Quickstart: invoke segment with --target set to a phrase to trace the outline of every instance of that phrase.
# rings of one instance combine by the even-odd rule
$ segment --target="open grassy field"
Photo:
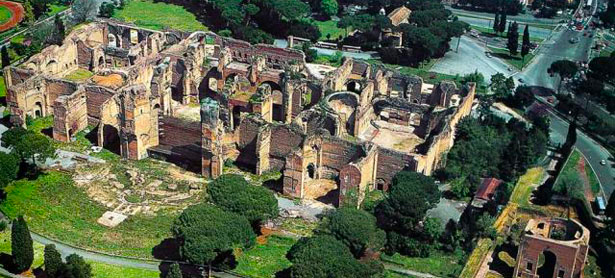
[[[0,6],[0,24],[2,24],[6,22],[12,17],[12,13],[11,12],[8,8],[4,6]]]
[[[132,0],[127,3],[123,9],[115,11],[113,18],[133,23],[141,27],[157,30],[174,29],[185,31],[205,31],[209,29],[199,22],[194,14],[186,10],[180,6],[158,2],[136,0]]]
[[[392,263],[414,271],[428,273],[440,277],[456,277],[461,272],[463,265],[459,263],[459,259],[455,254],[438,251],[433,251],[428,258],[412,257],[403,256],[397,253],[391,256],[384,254],[380,255],[382,260],[387,263]]]
[[[164,239],[170,237],[170,228],[176,215],[172,214],[160,213],[156,216],[146,216],[140,215],[130,216],[127,220],[117,227],[112,229],[99,225],[96,221],[107,209],[91,200],[82,189],[75,187],[70,176],[59,172],[50,172],[41,175],[35,180],[21,180],[11,183],[5,190],[7,194],[6,200],[0,204],[0,210],[9,217],[14,218],[20,215],[24,215],[30,226],[31,230],[52,238],[77,246],[113,254],[143,258],[152,258],[152,248],[157,245]]]
[[[338,38],[343,38],[347,36],[347,31],[342,28],[337,27],[337,21],[329,20],[327,21],[315,21],[315,22],[319,29],[321,33],[321,37],[318,39],[323,40],[327,40],[329,39],[334,40]]]
[[[114,278],[118,277],[129,278],[158,278],[160,274],[158,271],[146,270],[141,269],[117,266],[91,261],[87,261],[92,265],[93,278]],[[10,231],[8,228],[7,230],[0,232],[0,253],[11,254],[11,236]],[[34,262],[31,268],[36,268],[43,267],[44,263],[43,253],[44,255],[44,247],[41,243],[34,242]]]
[[[286,254],[291,247],[297,240],[292,238],[282,237],[273,235],[268,237],[263,245],[259,243],[252,248],[238,255],[238,267],[233,271],[249,277],[258,278],[265,278],[274,277],[276,273],[291,266],[291,262],[286,258]]]

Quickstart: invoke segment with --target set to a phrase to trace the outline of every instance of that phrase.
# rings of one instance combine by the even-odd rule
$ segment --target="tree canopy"
[[[191,206],[184,210],[174,224],[172,230],[175,237],[180,243],[180,253],[183,258],[194,264],[211,264],[217,256],[235,248],[243,248],[252,246],[255,241],[255,235],[247,219],[244,217],[231,212],[227,212],[217,207],[206,204],[200,204]]]
[[[552,63],[548,70],[550,73],[557,74],[563,79],[573,77],[578,71],[578,66],[574,62],[567,60],[559,60]]]
[[[24,161],[31,159],[35,164],[37,160],[39,161],[43,161],[47,158],[53,157],[55,154],[55,149],[51,141],[45,136],[39,133],[19,127],[10,129],[4,133],[2,139],[6,144],[7,146],[12,148],[12,152]]]
[[[372,277],[384,271],[381,265],[373,264],[364,264],[355,259],[347,246],[340,241],[329,235],[318,235],[313,237],[303,238],[293,245],[287,254],[288,259],[293,263],[290,269],[291,277],[298,278],[323,278],[336,277],[341,278]]]
[[[57,250],[53,244],[45,245],[44,252],[44,256],[45,272],[48,278],[61,278],[60,274],[62,273],[64,267],[64,263],[63,263],[61,254]]]
[[[278,216],[278,209],[277,200],[272,192],[264,187],[250,185],[241,175],[231,174],[221,176],[207,186],[207,191],[214,203],[221,208],[227,211],[233,212],[244,216],[252,223],[257,223],[261,221]]]
[[[84,259],[80,256],[76,254],[70,254],[66,259],[66,263],[64,267],[64,270],[61,277],[66,278],[89,278],[93,277],[92,274],[92,269],[90,264],[86,263]]]
[[[19,169],[19,159],[13,154],[7,154],[0,151],[0,189],[2,189],[12,181],[16,179]]]
[[[377,227],[376,218],[368,212],[354,208],[339,208],[328,215],[322,226],[322,232],[333,236],[344,243],[351,251],[355,257],[360,258],[368,248],[372,249],[376,251],[384,246],[385,238],[385,233]]]
[[[32,264],[34,259],[34,255],[33,242],[26,222],[23,217],[24,216],[19,216],[14,222],[12,226],[11,240],[12,252],[12,257],[16,268],[20,273],[30,268]]]

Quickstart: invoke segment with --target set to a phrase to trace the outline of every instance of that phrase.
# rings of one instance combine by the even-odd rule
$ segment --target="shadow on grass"
[[[181,257],[179,249],[179,243],[176,239],[172,238],[167,238],[162,241],[159,245],[155,246],[152,250],[152,254],[154,258],[162,260],[178,261],[181,260]]]

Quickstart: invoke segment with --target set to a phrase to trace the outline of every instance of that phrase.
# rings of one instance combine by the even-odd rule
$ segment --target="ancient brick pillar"
[[[218,177],[222,174],[224,160],[220,143],[223,134],[223,130],[219,124],[219,114],[220,108],[218,102],[210,98],[205,98],[201,105],[201,119],[202,141],[202,175],[205,177],[214,179]]]

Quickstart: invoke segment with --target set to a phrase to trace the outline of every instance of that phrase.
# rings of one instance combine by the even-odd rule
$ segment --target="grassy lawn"
[[[522,207],[531,207],[530,201],[531,195],[533,191],[539,184],[543,177],[545,173],[545,169],[541,167],[537,167],[529,169],[524,175],[520,177],[515,187],[510,199],[511,203],[517,204]]]
[[[292,238],[282,237],[273,235],[267,238],[267,242],[263,244],[259,244],[239,255],[237,259],[238,265],[234,272],[250,277],[257,278],[265,278],[274,277],[276,273],[286,268],[291,266],[291,262],[286,258],[286,254],[291,247],[297,240]]]
[[[157,216],[146,216],[140,215],[130,216],[125,222],[114,228],[109,228],[99,225],[96,221],[107,209],[101,205],[91,200],[81,188],[77,188],[68,174],[57,172],[49,172],[39,176],[37,180],[22,180],[14,182],[6,188],[7,197],[5,201],[0,204],[0,209],[9,217],[14,218],[19,215],[24,215],[30,226],[31,230],[70,244],[112,254],[144,258],[152,258],[152,248],[157,245],[164,239],[170,237],[170,228],[176,215],[159,212]]]
[[[589,165],[589,163],[576,148],[571,154],[568,160],[564,166],[560,175],[563,176],[567,173],[572,172],[576,172],[580,175],[584,175],[587,177],[592,193],[597,194],[601,192],[600,184],[596,175],[592,169]],[[583,168],[585,173],[580,173],[579,164],[581,159],[584,159],[584,166]]]
[[[10,10],[6,7],[4,6],[0,6],[0,24],[7,22],[12,16],[12,14]]]
[[[337,27],[337,21],[329,20],[327,21],[315,21],[315,22],[319,29],[321,33],[321,37],[318,39],[323,40],[327,40],[329,39],[334,40],[341,37],[341,38],[345,38],[347,34],[346,30]]]
[[[481,26],[471,25],[471,28],[483,33],[483,35],[494,37],[495,36],[502,38],[507,39],[506,32],[502,33],[496,33],[490,28],[486,28]],[[536,37],[532,37],[530,33],[530,41],[536,43],[540,43],[544,40]],[[520,39],[522,36],[523,29],[521,28],[520,28]]]
[[[93,278],[113,278],[117,277],[132,278],[158,278],[160,274],[158,271],[146,270],[134,268],[115,266],[92,261],[87,261],[92,265]],[[11,235],[9,229],[0,232],[0,252],[2,253],[11,254]],[[33,268],[43,267],[44,261],[43,255],[44,253],[44,247],[41,243],[34,242],[34,259]]]
[[[84,81],[93,76],[93,73],[90,71],[83,69],[78,69],[74,71],[63,77],[66,79],[72,81]]]
[[[157,30],[174,29],[185,31],[205,31],[209,29],[196,19],[195,15],[180,6],[158,2],[157,3],[149,1],[134,0],[128,2],[123,9],[115,11],[113,18],[133,23],[141,27]]]
[[[480,239],[477,245],[471,254],[459,278],[471,278],[475,276],[479,269],[483,258],[487,255],[490,250],[492,246],[492,242],[489,238]]]
[[[524,66],[526,66],[532,60],[535,55],[531,53],[527,54],[524,60],[520,55],[515,56],[511,56],[508,50],[504,49],[489,47],[489,49],[493,55],[494,56],[499,58],[518,69],[518,70],[522,70]]]
[[[368,60],[369,63],[379,65],[383,65],[388,68],[396,70],[403,74],[410,75],[416,75],[422,78],[424,82],[431,84],[437,84],[442,81],[446,80],[450,80],[455,82],[459,86],[461,86],[460,77],[446,74],[431,72],[430,70],[433,65],[437,62],[437,59],[431,59],[429,62],[425,63],[418,67],[400,66],[401,65],[384,64],[377,60]]]
[[[6,89],[5,82],[3,76],[0,76],[0,98],[6,97]]]
[[[397,253],[391,256],[384,254],[381,255],[381,259],[385,262],[399,265],[407,269],[419,272],[428,273],[440,277],[453,277],[457,276],[464,266],[459,264],[459,258],[452,253],[446,253],[439,251],[434,251],[426,258],[403,256]]]
[[[59,4],[50,4],[49,7],[49,12],[46,14],[49,16],[54,16],[54,15],[63,11],[69,8],[68,6]]]

